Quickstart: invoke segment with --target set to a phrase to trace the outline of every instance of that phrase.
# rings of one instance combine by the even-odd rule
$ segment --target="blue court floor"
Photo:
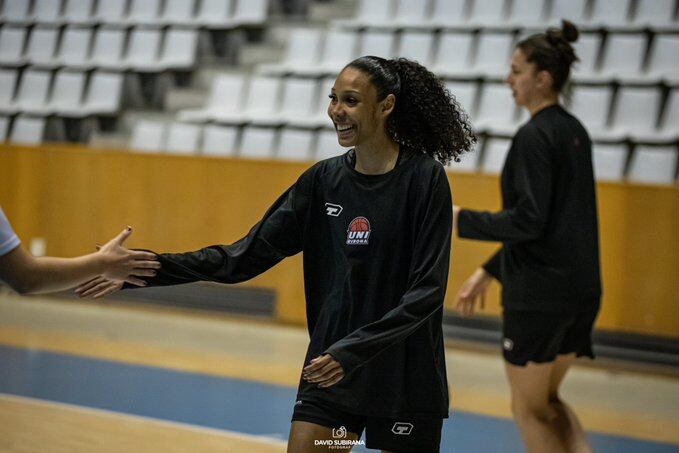
[[[281,439],[287,438],[296,390],[291,387],[168,369],[159,367],[134,365],[73,355],[0,345],[0,393],[27,397],[184,423],[193,425]],[[522,452],[518,431],[510,420],[459,411],[453,413],[444,425],[442,452]],[[624,453],[641,452],[679,452],[679,446],[599,433],[589,432],[590,439],[596,452]],[[369,451],[356,447],[353,451]]]

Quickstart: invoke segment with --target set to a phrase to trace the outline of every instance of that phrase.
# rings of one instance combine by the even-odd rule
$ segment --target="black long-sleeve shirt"
[[[462,209],[458,219],[458,235],[464,238],[503,242],[503,246],[483,267],[503,284],[503,304],[506,309],[571,312],[586,308],[598,300],[601,294],[597,208],[590,139],[582,124],[558,104],[541,110],[522,127],[514,137],[506,159],[501,178],[503,210],[493,213]]]
[[[305,293],[310,341],[304,364],[321,354],[329,353],[340,363],[345,373],[344,379],[331,387],[323,389],[300,379],[298,400],[323,402],[353,413],[387,417],[408,416],[448,416],[448,395],[441,322],[449,266],[452,207],[450,189],[443,166],[426,155],[401,152],[398,166],[384,175],[365,175],[354,170],[351,151],[344,155],[319,162],[308,170],[275,203],[245,237],[230,245],[214,245],[194,252],[158,255],[162,266],[156,277],[146,279],[149,286],[185,283],[201,280],[229,283],[244,281],[264,272],[284,258],[303,251]]]

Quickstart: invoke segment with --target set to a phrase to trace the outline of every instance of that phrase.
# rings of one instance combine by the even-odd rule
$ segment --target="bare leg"
[[[506,373],[509,381],[512,399],[512,411],[528,453],[548,452],[552,453],[567,452],[566,444],[562,441],[555,423],[558,413],[549,402],[549,389],[554,363],[537,364],[529,363],[524,367],[518,366],[505,362]]]
[[[334,449],[330,449],[328,445],[315,445],[315,441],[320,440],[334,440],[332,433],[332,429],[324,426],[308,422],[298,421],[293,421],[291,425],[291,429],[289,437],[287,453],[305,453],[328,452],[336,452],[340,450]],[[344,439],[351,440],[358,440],[358,435],[349,431]],[[343,452],[349,452],[352,448],[346,448],[341,450]]]
[[[572,364],[576,357],[575,353],[566,355],[559,355],[555,361],[549,388],[549,399],[550,405],[554,408],[558,415],[556,421],[558,429],[562,436],[563,441],[567,447],[567,451],[575,453],[590,453],[593,451],[586,438],[585,433],[577,417],[570,407],[563,401],[559,398],[559,387],[569,368]]]

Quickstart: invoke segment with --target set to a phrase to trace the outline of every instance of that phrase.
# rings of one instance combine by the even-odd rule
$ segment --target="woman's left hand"
[[[325,354],[310,361],[310,364],[304,367],[302,375],[303,379],[311,383],[315,383],[322,388],[329,387],[340,381],[344,376],[344,372],[340,364],[329,354]]]

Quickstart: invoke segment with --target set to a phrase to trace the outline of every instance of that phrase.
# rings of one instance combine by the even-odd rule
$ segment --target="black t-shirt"
[[[303,251],[305,293],[310,341],[304,364],[324,353],[330,353],[344,368],[345,379],[325,390],[300,379],[298,399],[323,402],[352,413],[383,417],[416,416],[446,417],[448,413],[448,395],[442,329],[442,314],[449,267],[452,213],[451,192],[443,166],[428,155],[402,152],[394,169],[382,175],[367,175],[357,172],[353,165],[353,150],[343,155],[319,162],[303,173],[296,183],[282,195],[245,237],[230,245],[215,245],[194,252],[158,255],[162,266],[156,277],[147,279],[149,286],[185,283],[201,280],[231,283],[247,280],[265,271],[284,258]]]
[[[503,284],[503,304],[506,309],[564,312],[574,312],[589,308],[598,301],[601,294],[597,208],[590,139],[585,129],[578,120],[557,104],[543,109],[521,127],[513,139],[502,173],[501,181],[503,210],[493,213],[462,209],[458,219],[458,235],[464,238],[503,242],[503,246],[483,267]]]

